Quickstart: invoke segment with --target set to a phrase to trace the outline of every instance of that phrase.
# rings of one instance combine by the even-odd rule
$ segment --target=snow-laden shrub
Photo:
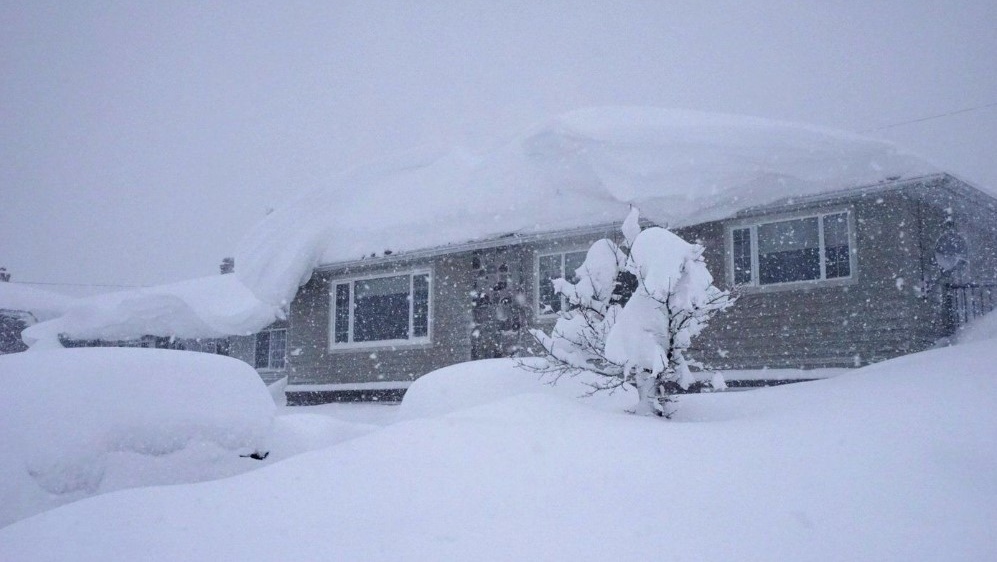
[[[626,244],[622,248],[609,239],[598,240],[589,248],[584,263],[575,272],[579,280],[573,284],[563,279],[554,280],[555,291],[568,299],[568,309],[558,320],[550,336],[539,329],[531,332],[547,352],[549,362],[539,370],[558,375],[589,371],[603,376],[593,387],[597,390],[607,390],[630,384],[637,389],[639,398],[635,413],[669,416],[666,406],[671,394],[680,388],[685,389],[694,382],[685,353],[713,315],[732,304],[731,294],[716,287],[702,257],[703,246],[688,243],[666,229],[657,227],[640,230],[636,208],[622,225]],[[722,387],[722,378],[715,378],[715,386]]]

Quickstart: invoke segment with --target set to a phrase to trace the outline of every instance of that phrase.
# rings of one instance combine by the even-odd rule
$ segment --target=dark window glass
[[[399,276],[355,281],[353,332],[353,342],[379,341],[409,339],[409,307],[410,275]]]
[[[413,319],[412,333],[413,337],[426,337],[429,332],[429,275],[422,274],[413,276],[412,281],[412,297]]]
[[[257,368],[268,368],[269,364],[270,335],[269,331],[256,333],[255,357],[254,366]]]
[[[571,252],[564,254],[564,268],[563,277],[569,282],[574,284],[578,282],[579,278],[576,274],[576,270],[582,267],[588,252],[580,251],[578,252]]]
[[[733,244],[733,279],[735,284],[746,284],[751,282],[752,278],[752,254],[750,228],[736,229],[732,232]]]
[[[759,284],[767,284],[820,279],[820,247],[817,217],[799,219],[758,225]]]
[[[845,277],[850,276],[850,253],[847,213],[840,213],[823,217],[825,253],[825,273],[827,279]]]
[[[337,343],[344,343],[349,341],[350,291],[350,283],[336,284],[335,303],[335,314],[334,341]]]
[[[562,257],[560,254],[554,255],[539,256],[539,273],[538,277],[539,287],[539,312],[544,313],[559,312],[561,309],[561,301],[559,295],[555,293],[552,281],[563,276],[562,265]]]
[[[270,332],[269,359],[269,368],[274,369],[285,369],[286,345],[286,330],[274,330]]]

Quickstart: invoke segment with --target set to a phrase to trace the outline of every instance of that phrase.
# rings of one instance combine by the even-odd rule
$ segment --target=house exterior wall
[[[288,320],[288,354],[287,373],[290,385],[343,385],[357,383],[406,383],[431,370],[468,360],[470,355],[471,311],[469,254],[457,253],[414,261],[410,260],[370,266],[363,265],[329,271],[316,272],[308,283],[302,287],[291,305]],[[428,269],[431,273],[431,315],[430,342],[426,344],[338,349],[330,347],[330,314],[332,309],[331,286],[337,280],[361,276],[400,273]]]
[[[962,190],[946,189],[959,180],[941,175],[922,182],[745,212],[734,218],[674,229],[680,237],[705,246],[704,258],[718,286],[732,287],[729,233],[733,225],[847,210],[851,218],[852,277],[845,279],[796,283],[789,286],[738,287],[736,305],[716,316],[690,354],[712,369],[858,366],[925,349],[952,331],[932,249],[942,229],[954,222],[966,236],[971,251],[973,280],[994,283],[997,273],[997,211],[987,196],[974,200]],[[317,271],[291,304],[288,320],[287,367],[282,373],[261,373],[268,381],[287,374],[291,385],[405,384],[432,370],[471,359],[537,354],[542,351],[527,331],[532,327],[551,330],[557,316],[537,314],[538,255],[587,249],[597,239],[605,237],[621,242],[617,226],[608,229],[412,259],[379,260]],[[331,287],[338,280],[364,276],[399,274],[415,270],[431,270],[431,341],[423,344],[343,349],[330,346]],[[233,338],[230,354],[253,363],[254,337]]]

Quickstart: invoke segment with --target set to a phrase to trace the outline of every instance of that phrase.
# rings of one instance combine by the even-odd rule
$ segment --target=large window
[[[332,293],[331,346],[363,346],[408,343],[424,343],[430,340],[430,274],[426,272],[333,282]]]
[[[575,284],[578,280],[575,272],[584,262],[586,255],[586,251],[574,251],[540,255],[538,259],[538,313],[542,315],[558,313],[565,309],[567,304],[564,298],[555,293],[552,281],[556,279],[563,278]]]
[[[736,227],[731,230],[731,262],[732,280],[737,285],[771,285],[787,283],[848,278],[852,276],[850,221],[848,212],[837,212]]]
[[[256,369],[277,370],[283,370],[286,365],[286,354],[287,340],[286,329],[272,329],[257,333],[255,345],[255,358],[254,365]]]

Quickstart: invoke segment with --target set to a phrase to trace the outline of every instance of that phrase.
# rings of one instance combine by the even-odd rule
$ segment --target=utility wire
[[[987,104],[958,110],[916,119],[896,123],[875,128],[858,131],[860,133],[866,133],[884,130],[910,124],[918,123],[931,120],[942,118],[989,108],[993,107],[997,107],[997,102]]]
[[[69,283],[45,282],[17,281],[9,281],[14,284],[39,285],[60,286],[85,287],[93,287],[116,288],[138,288],[145,287],[145,285],[126,285],[104,284],[91,284]]]

